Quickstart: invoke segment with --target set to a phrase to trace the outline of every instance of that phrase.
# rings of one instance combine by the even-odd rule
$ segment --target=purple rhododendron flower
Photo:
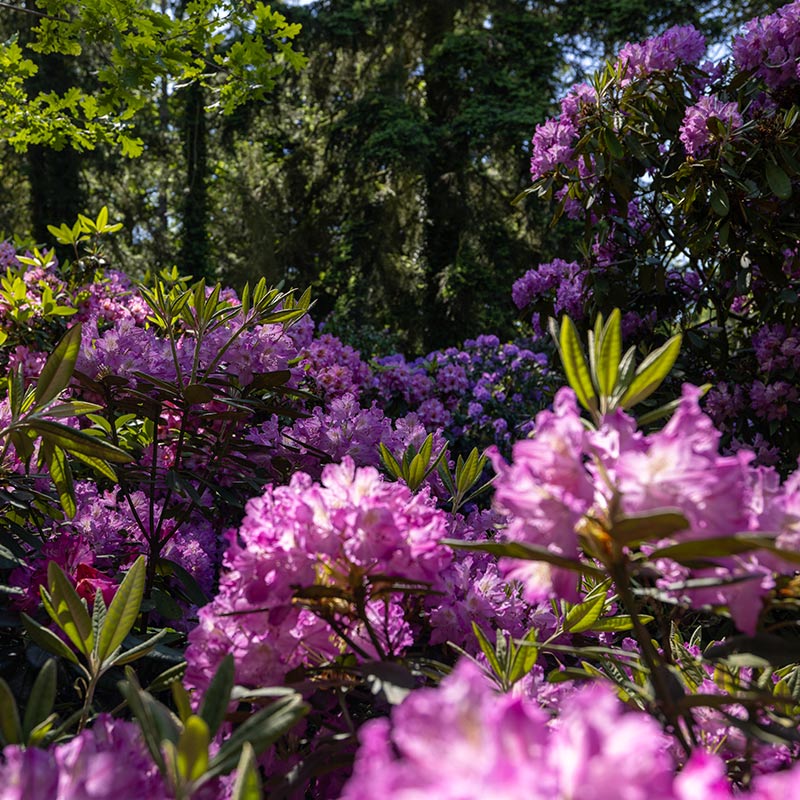
[[[688,156],[702,157],[709,151],[715,138],[708,126],[709,119],[713,117],[717,119],[725,125],[732,135],[743,125],[743,119],[738,109],[736,102],[724,102],[713,96],[700,97],[696,104],[687,108],[680,130],[680,138]]]

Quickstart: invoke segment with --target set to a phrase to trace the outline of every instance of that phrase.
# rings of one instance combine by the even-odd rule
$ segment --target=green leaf
[[[538,633],[536,628],[532,628],[516,645],[516,649],[509,674],[509,680],[512,684],[529,674],[535,665],[538,658],[539,649],[535,646],[537,641]]]
[[[0,678],[0,735],[4,745],[22,744],[23,740],[18,709],[15,699],[11,690],[6,681]]]
[[[650,396],[658,387],[670,371],[676,360],[680,350],[682,338],[681,334],[676,334],[663,345],[647,357],[638,368],[634,377],[627,389],[620,402],[623,409],[627,409]]]
[[[575,392],[579,401],[584,408],[594,414],[597,412],[596,394],[591,379],[589,371],[574,324],[566,315],[563,319],[559,339],[559,348],[568,383]]]
[[[585,574],[605,578],[605,572],[585,562],[574,560],[553,552],[546,548],[520,542],[467,542],[455,539],[443,539],[441,543],[456,549],[464,549],[490,553],[498,557],[506,557],[545,562],[555,566]]]
[[[771,548],[774,543],[773,539],[757,534],[737,534],[735,535],[693,540],[672,545],[659,549],[650,554],[650,559],[669,558],[678,562],[693,561],[700,559],[716,558],[745,553],[764,548]]]
[[[657,509],[650,511],[621,516],[615,520],[609,533],[612,538],[621,544],[628,545],[651,539],[656,539],[666,538],[689,528],[689,523],[685,516],[677,509]]]
[[[39,672],[31,690],[24,716],[23,729],[26,742],[34,729],[51,715],[55,701],[57,688],[57,666],[54,659],[48,659]]]
[[[59,447],[54,445],[49,440],[43,440],[40,451],[40,459],[47,467],[57,491],[60,503],[67,517],[72,518],[77,513],[72,472],[63,450]]]
[[[633,618],[628,615],[618,615],[613,617],[599,618],[591,625],[591,630],[597,632],[603,631],[618,632],[630,630],[634,628]],[[644,625],[648,624],[654,620],[654,617],[647,615],[639,615],[640,622]]]
[[[564,631],[569,632],[576,633],[592,629],[593,624],[598,620],[601,615],[606,602],[606,596],[604,592],[598,592],[595,596],[577,605],[573,605],[569,610],[564,621]]]
[[[598,385],[602,397],[607,398],[611,397],[617,383],[622,349],[621,318],[620,310],[615,307],[603,328],[597,345],[596,370]]]
[[[767,161],[766,166],[766,175],[767,181],[772,192],[781,200],[789,200],[792,195],[792,184],[790,178],[782,168],[776,163],[771,161]]]
[[[208,726],[211,736],[215,736],[226,716],[235,679],[235,669],[234,660],[231,654],[227,654],[220,663],[205,694],[199,710],[200,715]]]
[[[478,641],[480,647],[493,671],[496,676],[502,678],[504,671],[497,656],[495,648],[491,643],[486,635],[478,624],[472,621],[472,630]]]
[[[728,215],[730,211],[730,200],[727,193],[724,188],[720,186],[716,186],[712,192],[710,199],[711,209],[720,217],[724,217]]]
[[[250,742],[257,756],[291,728],[308,712],[309,708],[299,695],[295,694],[288,697],[280,699],[250,717],[238,727],[224,743],[211,761],[207,773],[209,778],[231,771],[236,765],[242,748],[246,742]]]
[[[111,660],[108,666],[121,666],[130,663],[143,657],[150,653],[157,645],[159,641],[167,635],[168,629],[162,629],[151,637],[123,652]]]
[[[231,795],[231,800],[263,800],[261,782],[256,763],[255,751],[250,743],[246,742],[243,747],[237,768],[237,775]]]
[[[75,654],[57,635],[34,620],[26,614],[22,612],[21,616],[25,629],[33,642],[43,649],[56,655],[65,658],[73,663],[78,664],[78,660]]]
[[[138,616],[144,591],[146,572],[144,556],[140,556],[129,570],[117,591],[107,611],[98,649],[98,658],[103,661],[120,646],[132,628]]]
[[[37,418],[32,418],[25,421],[26,425],[44,438],[61,447],[69,453],[78,453],[116,463],[127,463],[133,460],[129,454],[113,445],[99,440],[80,431],[62,424],[49,420]]]
[[[94,639],[91,620],[87,608],[70,581],[56,562],[52,561],[48,564],[49,601],[52,605],[45,603],[46,608],[60,628],[86,657],[90,658],[94,645]]]
[[[208,752],[210,740],[209,727],[200,716],[190,715],[178,740],[177,749],[177,764],[179,773],[186,781],[195,781],[205,773],[208,766],[209,756]]]
[[[41,407],[58,396],[67,387],[72,376],[79,351],[81,342],[81,325],[77,324],[68,330],[46,362],[36,384],[35,397],[36,406]]]

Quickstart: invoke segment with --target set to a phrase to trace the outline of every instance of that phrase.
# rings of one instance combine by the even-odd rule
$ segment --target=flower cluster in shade
[[[586,294],[584,284],[586,272],[576,261],[568,262],[562,259],[556,258],[551,262],[539,264],[536,268],[528,271],[513,284],[512,298],[517,308],[522,309],[537,301],[541,301],[549,295],[553,295],[553,311],[556,316],[566,314],[574,320],[582,319],[585,313]],[[538,336],[544,333],[539,315],[535,314],[533,320],[534,331]]]
[[[760,18],[753,19],[746,24],[742,33],[734,38],[732,51],[735,64],[739,70],[753,70],[772,91],[794,86],[800,78],[800,65],[797,60],[800,56],[800,2],[794,2],[779,9],[773,14]]]
[[[707,154],[711,148],[716,138],[709,126],[709,121],[712,117],[721,122],[731,136],[735,135],[737,129],[743,125],[743,119],[736,102],[724,102],[713,95],[700,97],[696,104],[687,108],[680,130],[679,137],[684,146],[687,155],[699,158]]]
[[[749,792],[735,793],[725,774],[725,765],[720,757],[698,749],[679,773],[669,750],[671,745],[654,718],[624,706],[609,687],[594,683],[561,698],[558,717],[552,718],[532,699],[520,693],[498,694],[476,666],[464,659],[438,688],[414,691],[390,716],[365,723],[359,734],[361,745],[356,757],[353,776],[342,791],[341,800],[369,800],[380,797],[404,800],[434,796],[440,800],[477,800],[488,797],[521,797],[549,800],[556,798],[582,798],[596,800],[730,800],[735,796],[766,800],[788,797],[800,789],[800,769],[756,777]]]
[[[229,652],[235,657],[237,681],[248,686],[278,685],[296,666],[321,664],[348,650],[373,655],[378,647],[386,653],[400,654],[413,639],[402,595],[389,590],[394,580],[436,587],[452,557],[450,549],[440,544],[447,531],[447,514],[438,510],[425,491],[413,496],[404,484],[386,482],[373,467],[358,468],[346,457],[342,463],[325,467],[319,484],[304,473],[295,473],[288,486],[269,486],[263,496],[250,500],[240,529],[229,533],[218,594],[211,604],[201,609],[199,625],[189,635],[187,679],[195,686],[206,687],[218,663]],[[352,605],[356,602],[363,602],[373,627],[372,635],[362,627]],[[298,602],[298,591],[308,602]]]
[[[12,571],[9,580],[11,585],[23,590],[14,603],[31,614],[39,605],[39,585],[47,585],[47,568],[50,561],[56,562],[75,583],[79,594],[91,604],[97,589],[101,590],[107,602],[112,598],[117,586],[116,575],[127,570],[139,554],[148,552],[144,534],[136,520],[148,520],[148,508],[145,496],[140,490],[132,493],[133,510],[126,504],[115,490],[103,492],[93,482],[79,482],[75,488],[77,510],[73,518],[55,522],[46,542],[21,566]],[[161,551],[162,557],[185,569],[205,592],[212,591],[218,547],[211,524],[199,514],[193,514],[187,524],[172,535],[174,523],[163,526],[162,538],[170,537]],[[161,505],[155,506],[156,518],[160,515]]]
[[[607,523],[613,496],[621,513],[634,514],[670,508],[679,510],[687,520],[687,528],[673,535],[675,541],[715,538],[742,532],[777,532],[776,547],[789,550],[797,548],[800,473],[781,484],[773,470],[751,465],[753,454],[743,449],[731,456],[719,455],[719,432],[699,407],[700,390],[686,384],[678,411],[661,431],[647,435],[637,430],[635,420],[619,410],[607,416],[597,431],[588,431],[582,424],[574,393],[566,387],[557,393],[553,411],[543,411],[537,417],[535,438],[515,443],[510,465],[495,452],[492,456],[497,476],[495,502],[511,518],[504,535],[510,540],[540,545],[563,557],[577,559],[581,552],[581,534],[588,515]],[[775,586],[775,573],[790,571],[790,567],[769,552],[757,552],[711,559],[709,566],[690,570],[665,559],[662,564],[665,587],[687,577],[720,579],[720,585],[685,591],[696,605],[727,606],[740,630],[754,632],[763,596]],[[499,563],[506,576],[523,581],[525,598],[532,602],[555,596],[573,600],[577,598],[575,573],[543,563],[504,559]]]

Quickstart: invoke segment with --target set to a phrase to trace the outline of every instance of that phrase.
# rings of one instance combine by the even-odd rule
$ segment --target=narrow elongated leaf
[[[472,550],[490,553],[498,557],[505,557],[547,562],[552,565],[585,574],[605,578],[605,572],[585,562],[574,560],[553,552],[545,548],[519,542],[482,542],[478,543],[452,539],[443,539],[442,543],[454,548]]]
[[[62,424],[50,420],[35,418],[25,420],[25,425],[53,443],[70,452],[79,453],[115,463],[128,463],[133,459],[129,454],[117,447]]]
[[[309,707],[298,694],[279,700],[258,712],[241,724],[225,742],[211,761],[207,773],[209,777],[227,773],[235,767],[240,756],[241,749],[246,742],[250,742],[257,756],[261,753],[300,720],[309,711]]]
[[[509,675],[509,679],[512,684],[529,674],[535,665],[538,658],[539,649],[536,645],[538,634],[536,628],[532,628],[525,636],[522,640],[516,643],[516,647]]]
[[[209,730],[205,721],[200,716],[190,715],[177,742],[177,764],[179,773],[186,781],[194,781],[201,777],[207,769],[209,757],[208,750],[210,741]]]
[[[199,710],[199,714],[207,724],[212,737],[217,733],[226,715],[235,679],[235,667],[232,655],[228,654],[223,658],[212,679],[206,692]]]
[[[589,371],[574,324],[569,317],[565,316],[562,322],[559,340],[561,356],[568,383],[575,392],[578,400],[585,409],[593,413],[597,411],[596,393],[592,384]]]
[[[23,731],[26,742],[33,730],[51,715],[56,696],[57,684],[57,666],[54,659],[48,659],[39,672],[31,690],[24,716],[23,725]]]
[[[620,309],[614,309],[602,330],[597,346],[596,369],[598,385],[602,397],[611,397],[617,382],[622,350],[621,317]]]
[[[677,509],[658,509],[650,511],[621,516],[615,520],[609,533],[611,537],[621,544],[629,545],[635,542],[666,538],[689,527],[689,523],[685,516]]]
[[[617,615],[619,616],[601,618],[597,619],[591,626],[590,630],[597,632],[602,631],[619,632],[633,629],[634,625],[632,617],[628,615]],[[647,615],[639,615],[639,620],[645,625],[653,621],[654,617]]]
[[[649,557],[653,559],[668,558],[680,562],[708,558],[716,558],[749,552],[773,545],[774,540],[763,535],[737,534],[737,535],[694,540],[672,545],[656,550]]]
[[[48,565],[48,577],[50,600],[56,615],[53,619],[69,637],[80,651],[88,658],[91,656],[94,644],[91,618],[86,607],[70,581],[56,562],[51,561]]]
[[[123,580],[108,609],[98,648],[98,658],[103,661],[120,646],[132,628],[139,613],[145,585],[145,561],[144,556],[140,556],[134,563]]]
[[[682,338],[681,334],[676,334],[663,345],[647,357],[641,364],[621,400],[620,405],[626,409],[645,399],[656,390],[668,374],[675,362],[680,351]]]
[[[598,593],[596,596],[572,607],[567,614],[564,623],[564,630],[575,633],[592,629],[593,624],[599,619],[605,605],[606,599],[605,593]]]
[[[37,407],[41,407],[58,396],[68,385],[71,378],[80,348],[81,340],[81,325],[77,324],[68,330],[46,362],[37,381],[35,393],[35,402]]]
[[[0,734],[4,745],[21,744],[23,740],[22,737],[22,731],[17,704],[9,686],[1,677],[0,679]]]
[[[77,664],[78,660],[74,652],[57,636],[51,631],[41,625],[26,614],[22,612],[21,616],[25,629],[33,642],[46,651],[65,658],[73,663]]]
[[[40,452],[40,459],[47,467],[57,491],[62,509],[69,518],[75,517],[76,505],[72,472],[63,450],[47,440],[43,440]]]
[[[237,769],[237,774],[230,800],[263,800],[261,782],[256,763],[255,751],[247,741],[243,746]]]
[[[790,178],[786,173],[778,164],[771,161],[767,161],[766,166],[766,173],[767,181],[772,192],[781,200],[789,200],[792,195],[792,184]]]
[[[165,637],[167,633],[167,629],[162,629],[153,636],[142,642],[121,653],[112,659],[110,665],[117,666],[128,664],[145,656],[151,652],[158,644],[161,639]]]
[[[496,676],[503,677],[503,670],[494,647],[491,643],[486,635],[479,625],[473,621],[472,624],[472,630],[478,641],[480,647]]]

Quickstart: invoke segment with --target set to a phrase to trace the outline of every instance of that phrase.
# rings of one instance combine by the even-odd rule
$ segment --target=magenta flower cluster
[[[512,516],[504,535],[511,541],[528,542],[574,560],[580,555],[582,527],[588,516],[613,524],[609,518],[612,498],[618,513],[634,514],[668,508],[679,510],[687,520],[687,528],[674,536],[679,541],[727,536],[734,532],[778,532],[777,547],[795,548],[796,476],[780,487],[776,473],[750,465],[753,455],[744,449],[731,456],[718,455],[720,434],[698,406],[699,390],[686,385],[679,409],[663,429],[648,436],[636,430],[635,420],[619,410],[606,418],[598,431],[589,431],[583,426],[572,389],[558,391],[553,411],[543,411],[537,416],[535,438],[515,443],[510,465],[495,452],[492,457],[497,476],[495,500],[499,508]],[[686,591],[685,595],[698,605],[727,605],[739,629],[754,632],[763,596],[774,587],[774,573],[791,571],[779,558],[763,553],[712,559],[713,566],[688,570],[664,562],[665,585],[674,584],[676,577],[723,578],[733,584]],[[542,563],[504,559],[499,563],[506,576],[523,581],[525,598],[534,603],[550,596],[576,600],[577,581],[574,572]]]
[[[743,119],[736,102],[724,102],[714,96],[704,96],[699,99],[696,104],[687,108],[680,130],[680,139],[688,155],[698,158],[707,154],[717,137],[712,134],[708,124],[711,118],[718,119],[726,128],[729,136],[734,136],[737,129],[743,125]]]
[[[447,518],[424,492],[413,496],[404,484],[386,482],[374,468],[358,468],[346,457],[342,463],[325,467],[319,485],[303,473],[296,473],[288,486],[268,487],[264,495],[249,501],[241,528],[229,533],[219,591],[213,602],[200,611],[200,624],[190,634],[187,654],[189,682],[204,688],[218,663],[228,653],[234,654],[238,682],[248,686],[266,686],[283,683],[286,673],[301,665],[315,666],[354,648],[360,654],[380,648],[386,653],[400,654],[409,642],[409,623],[403,618],[402,595],[380,594],[381,581],[402,580],[438,587],[441,571],[451,562],[451,551],[439,543],[447,532]],[[362,592],[363,601],[374,608],[375,642],[362,631],[347,604],[354,590]],[[310,599],[321,597],[320,614],[298,602],[298,590],[311,589]]]
[[[774,14],[761,18],[753,19],[745,25],[744,32],[733,39],[733,56],[736,66],[741,70],[754,70],[770,89],[775,90],[786,88],[796,84],[800,76],[798,61],[800,57],[800,2],[793,2],[777,10]]]

